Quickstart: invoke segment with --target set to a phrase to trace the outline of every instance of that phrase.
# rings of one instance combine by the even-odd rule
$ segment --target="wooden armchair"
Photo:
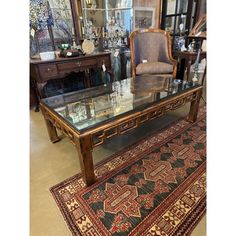
[[[157,29],[141,29],[132,32],[130,36],[131,61],[132,67],[132,75],[134,79],[136,75],[148,74],[163,75],[167,75],[171,76],[176,77],[177,65],[177,61],[173,59],[171,49],[171,42],[169,33],[163,30]]]

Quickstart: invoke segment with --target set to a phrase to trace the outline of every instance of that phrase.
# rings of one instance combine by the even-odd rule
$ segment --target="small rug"
[[[206,211],[206,127],[205,108],[201,108],[199,112],[198,119],[195,123],[189,123],[185,119],[181,119],[162,130],[157,132],[129,147],[113,155],[109,158],[96,166],[95,171],[98,181],[90,187],[86,187],[81,177],[81,174],[76,175],[51,188],[51,192],[73,236],[74,235],[99,236],[105,236],[109,235],[116,236],[135,235],[146,236],[150,236],[154,235],[158,236],[181,236],[190,235],[190,233]]]

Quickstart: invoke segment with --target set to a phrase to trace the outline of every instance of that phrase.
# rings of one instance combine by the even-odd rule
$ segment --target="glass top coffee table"
[[[187,119],[191,122],[196,121],[198,109],[203,87],[197,83],[175,80],[169,77],[151,76],[138,76],[100,86],[47,98],[41,100],[40,105],[47,127],[50,139],[53,143],[60,140],[57,134],[57,129],[59,129],[70,138],[78,152],[81,167],[84,180],[87,186],[93,184],[96,180],[92,154],[93,148],[100,145],[107,139],[127,132],[138,127],[143,123],[163,115],[167,112],[178,108],[191,101],[190,111]]]

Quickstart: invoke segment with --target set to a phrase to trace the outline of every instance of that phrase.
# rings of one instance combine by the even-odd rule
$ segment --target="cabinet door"
[[[163,29],[170,32],[170,34],[172,38],[172,47],[175,48],[175,38],[182,35],[188,35],[190,31],[194,25],[196,20],[196,13],[199,2],[200,1],[194,0],[163,0],[162,12],[161,27]],[[180,24],[183,24],[183,28],[181,31],[180,28]]]

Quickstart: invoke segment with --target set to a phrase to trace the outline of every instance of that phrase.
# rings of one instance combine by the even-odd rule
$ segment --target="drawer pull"
[[[77,66],[81,66],[81,62],[77,62],[76,64]]]
[[[48,79],[52,77],[56,77],[58,74],[57,66],[54,64],[50,64],[46,65],[40,65],[39,68],[40,77],[44,80],[44,79]]]

